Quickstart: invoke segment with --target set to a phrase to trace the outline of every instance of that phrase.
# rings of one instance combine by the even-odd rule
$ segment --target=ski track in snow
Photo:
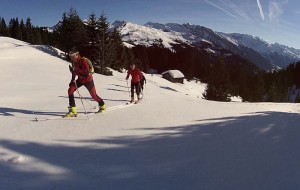
[[[94,116],[101,115],[102,115],[106,113],[106,112],[110,112],[116,110],[130,107],[131,106],[135,104],[121,104],[116,106],[108,107],[104,113],[96,113],[97,110],[89,111],[86,112],[88,113],[79,113],[78,112],[77,117],[69,117],[71,118],[65,117],[66,118],[62,117],[65,115],[56,116],[45,118],[37,116],[34,119],[34,121],[40,122],[38,121],[58,120],[80,120],[84,119],[81,117],[87,117],[88,120],[92,120],[94,118],[89,116],[91,116],[96,115]]]

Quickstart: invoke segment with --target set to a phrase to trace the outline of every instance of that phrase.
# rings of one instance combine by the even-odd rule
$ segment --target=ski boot
[[[134,102],[136,104],[138,104],[141,100],[141,98],[137,98],[139,99]]]
[[[139,102],[141,99],[142,101],[143,96],[141,93],[138,97]]]
[[[134,102],[135,104],[139,103],[142,99],[142,96],[140,95],[138,95],[138,99]]]
[[[69,111],[64,117],[77,117],[77,111],[76,107],[68,107]]]
[[[106,108],[107,108],[105,104],[103,106],[99,106],[99,111],[98,109],[97,113],[101,113],[106,112]]]
[[[131,97],[131,99],[129,103],[134,103],[135,101],[134,102],[134,97]]]

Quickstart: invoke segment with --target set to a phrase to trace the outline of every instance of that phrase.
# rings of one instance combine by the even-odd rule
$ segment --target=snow
[[[67,94],[68,85],[71,77],[68,68],[68,63],[45,50],[49,47],[31,45],[8,38],[0,37],[0,182],[0,189],[6,190],[21,189],[35,190],[40,189],[70,189],[74,190],[89,189],[155,190],[194,189],[208,190],[215,189],[249,190],[256,189],[272,190],[300,188],[299,141],[300,127],[299,104],[279,103],[254,103],[205,101],[201,97],[206,85],[194,81],[176,85],[158,76],[146,74],[147,81],[143,101],[139,104],[114,110],[103,114],[91,115],[89,120],[84,116],[72,119],[57,119],[36,122],[35,117],[42,119],[64,114],[67,110],[68,101]],[[125,79],[126,73],[114,72],[114,76],[93,75],[99,96],[103,98],[108,107],[123,105],[129,100],[128,84]],[[96,103],[92,101],[84,86],[79,92],[85,97],[84,103],[89,112]],[[78,110],[84,112],[80,99],[76,98]]]
[[[215,54],[217,52],[215,51],[210,48],[206,48],[205,50],[209,53]]]
[[[162,44],[164,47],[172,49],[172,44],[178,44],[178,41],[185,41],[185,40],[179,32],[165,32],[162,30],[157,29],[148,27],[146,26],[142,26],[129,22],[125,22],[117,21],[112,25],[118,28],[122,37],[123,41],[127,42],[125,45],[128,47],[132,47],[132,45],[136,45],[151,46],[154,44],[159,44],[158,40],[162,40]],[[128,45],[129,41],[131,45]]]

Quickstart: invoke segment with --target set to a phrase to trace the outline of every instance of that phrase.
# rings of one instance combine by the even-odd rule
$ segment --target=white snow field
[[[114,72],[114,76],[93,75],[98,94],[112,110],[105,113],[86,116],[80,100],[75,92],[77,109],[82,113],[80,117],[68,119],[59,117],[67,112],[68,101],[67,90],[71,77],[67,62],[55,56],[55,49],[44,46],[34,46],[11,38],[0,37],[0,190],[46,190],[171,190],[300,190],[300,125],[299,104],[279,103],[251,103],[233,102],[227,103],[202,100],[202,94],[205,88],[204,84],[186,81],[182,84],[175,84],[165,80],[159,75],[146,75],[147,82],[143,100],[140,104],[124,107],[129,98],[128,84],[125,79],[126,73]],[[83,102],[89,113],[96,104],[90,97],[88,92],[83,86],[79,91],[85,99]]]

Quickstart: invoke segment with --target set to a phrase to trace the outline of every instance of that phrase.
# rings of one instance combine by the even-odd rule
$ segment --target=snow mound
[[[7,162],[14,164],[18,164],[26,162],[29,158],[26,156],[21,155],[19,156],[15,156],[7,160]]]

